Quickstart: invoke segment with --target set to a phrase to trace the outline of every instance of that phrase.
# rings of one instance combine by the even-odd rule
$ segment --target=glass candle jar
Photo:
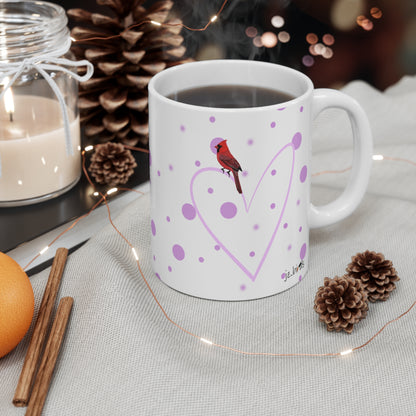
[[[66,14],[63,8],[56,4],[39,1],[19,1],[7,0],[0,2],[0,176],[0,207],[25,205],[46,200],[57,196],[71,189],[78,181],[81,175],[81,160],[80,125],[78,107],[78,81],[82,78],[67,68],[81,64],[72,61],[72,56],[69,51],[71,43]],[[85,65],[90,65],[88,79],[92,72],[91,64],[81,61]]]

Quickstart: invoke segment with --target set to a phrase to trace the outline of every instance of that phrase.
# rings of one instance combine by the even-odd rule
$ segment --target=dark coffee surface
[[[288,101],[294,98],[294,97],[281,91],[253,86],[237,85],[219,85],[215,86],[208,86],[188,89],[175,92],[167,97],[171,99],[180,102],[199,106],[221,108],[248,108],[265,106],[277,104]]]

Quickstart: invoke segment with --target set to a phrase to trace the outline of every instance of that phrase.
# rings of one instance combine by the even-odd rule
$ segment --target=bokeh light
[[[278,40],[283,43],[286,43],[290,41],[290,35],[289,33],[285,31],[280,31],[278,35]]]
[[[271,32],[265,32],[261,37],[261,44],[267,48],[272,48],[277,45],[278,41],[278,38],[275,33]]]
[[[302,61],[303,65],[307,67],[310,67],[314,65],[314,59],[313,57],[309,55],[305,55],[304,57],[303,55]]]
[[[272,17],[271,22],[272,26],[277,27],[275,28],[280,28],[284,26],[285,22],[285,21],[283,17],[278,15],[276,15]]]
[[[318,36],[314,33],[308,33],[306,37],[307,42],[312,45],[316,44],[318,41]]]
[[[257,36],[253,38],[253,42],[254,46],[258,47],[262,47],[263,45],[262,40],[260,36]]]
[[[324,34],[322,38],[324,44],[328,46],[330,46],[334,44],[335,40],[333,35],[329,34]]]
[[[383,14],[381,10],[377,7],[372,7],[370,11],[371,16],[376,19],[380,19],[381,18]]]
[[[330,18],[332,23],[335,28],[339,30],[346,31],[352,30],[355,26],[356,22],[356,17],[364,12],[365,8],[365,0],[335,0],[331,7],[330,14]]]
[[[329,59],[332,58],[334,53],[333,52],[332,48],[328,47],[326,47],[322,54],[322,55],[325,59]]]
[[[245,29],[245,33],[248,37],[253,38],[257,35],[258,32],[256,28],[252,26],[250,26]]]

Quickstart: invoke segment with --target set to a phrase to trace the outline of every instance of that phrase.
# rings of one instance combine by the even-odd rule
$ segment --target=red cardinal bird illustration
[[[234,158],[229,149],[227,145],[226,140],[223,140],[214,147],[217,149],[217,159],[219,163],[222,167],[222,171],[225,172],[226,169],[229,176],[232,171],[234,178],[235,184],[238,192],[241,194],[242,190],[240,182],[238,175],[238,171],[242,171],[241,167],[238,161]]]

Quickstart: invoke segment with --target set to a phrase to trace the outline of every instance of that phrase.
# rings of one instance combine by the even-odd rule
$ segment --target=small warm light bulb
[[[384,159],[384,156],[382,155],[373,155],[372,158],[374,160],[380,161]]]
[[[200,340],[200,341],[209,345],[213,345],[213,342],[207,339],[201,337]]]
[[[93,196],[99,196],[99,192],[95,191],[93,194]]]
[[[107,191],[107,195],[110,195],[118,191],[118,188],[114,187],[116,188],[111,188],[111,189]]]
[[[350,349],[340,352],[340,355],[343,356],[351,354],[353,351],[352,349]]]
[[[86,152],[93,150],[94,147],[91,145],[89,145],[85,147],[84,150]]]
[[[43,248],[39,253],[41,255],[43,255],[49,248],[49,246],[47,246]]]
[[[138,255],[134,247],[132,247],[132,251],[136,261],[140,260],[139,259]]]
[[[216,15],[212,16],[213,17],[209,20],[212,22],[215,22],[217,20],[218,16]]]
[[[161,26],[162,24],[159,22],[152,20],[151,19],[151,23],[157,26]]]

